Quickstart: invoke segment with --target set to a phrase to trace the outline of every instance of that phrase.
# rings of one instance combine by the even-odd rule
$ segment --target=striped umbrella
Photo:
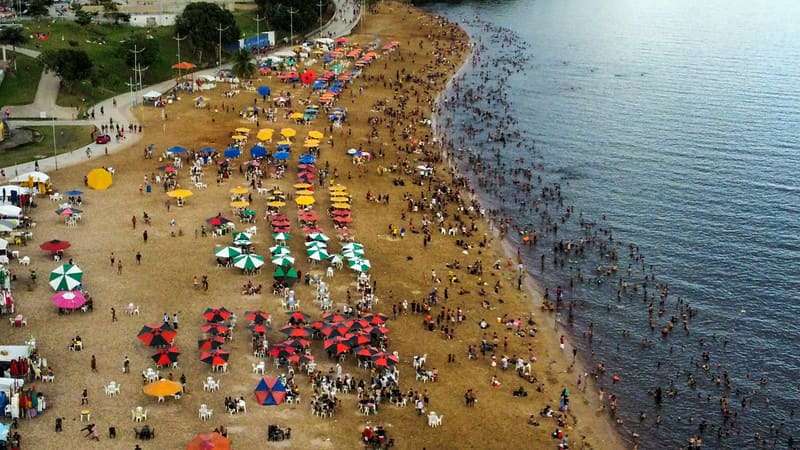
[[[70,291],[80,287],[83,273],[81,269],[77,265],[69,264],[63,264],[51,272],[49,278],[49,285],[56,291]]]
[[[351,259],[348,263],[348,267],[353,270],[359,272],[367,272],[371,267],[369,259]]]
[[[321,261],[326,260],[331,256],[327,252],[325,248],[308,248],[307,252],[309,259],[317,261]]]
[[[264,265],[265,259],[264,257],[254,254],[244,254],[234,258],[234,267],[240,268],[240,269],[252,271]]]
[[[242,251],[238,248],[230,246],[223,247],[217,248],[215,252],[215,256],[221,258],[233,258],[237,257],[242,254]]]
[[[290,266],[294,264],[295,258],[286,254],[282,255],[273,255],[273,259],[271,260],[272,264],[279,266]]]

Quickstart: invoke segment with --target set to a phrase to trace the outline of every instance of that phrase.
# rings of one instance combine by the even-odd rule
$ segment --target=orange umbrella
[[[231,447],[229,439],[216,432],[212,432],[210,433],[199,433],[188,443],[186,449],[189,450],[230,450]]]
[[[192,69],[196,67],[195,65],[189,62],[184,61],[173,65],[172,67],[173,69],[182,70],[188,70]]]

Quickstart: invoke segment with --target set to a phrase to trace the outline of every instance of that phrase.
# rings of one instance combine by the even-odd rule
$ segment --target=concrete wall
[[[176,14],[132,14],[130,24],[133,26],[141,27],[160,26],[167,26],[175,24]]]

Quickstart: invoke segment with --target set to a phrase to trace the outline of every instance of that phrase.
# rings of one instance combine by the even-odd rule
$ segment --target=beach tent
[[[40,183],[45,183],[49,181],[50,177],[46,173],[35,171],[31,171],[12,178],[11,183],[23,183],[27,182]]]
[[[90,171],[87,175],[87,183],[90,188],[97,190],[105,190],[112,185],[112,176],[110,172],[103,168],[97,168]]]
[[[255,390],[255,397],[259,404],[264,405],[278,405],[284,402],[286,395],[286,387],[280,379],[276,377],[263,377],[259,382]]]
[[[159,92],[154,90],[151,90],[143,95],[143,98],[150,101],[154,101],[161,97],[163,95]]]
[[[211,433],[201,433],[196,435],[187,445],[186,450],[230,450],[231,447],[229,439],[216,432]]]

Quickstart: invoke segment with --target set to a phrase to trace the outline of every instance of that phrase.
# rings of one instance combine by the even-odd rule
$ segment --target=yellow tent
[[[245,135],[249,134],[250,130],[249,128],[243,127],[239,127],[241,128],[236,128],[235,131],[237,133]]]
[[[349,204],[345,203],[335,203],[331,205],[334,208],[339,209],[343,209],[348,210],[351,208]]]
[[[296,130],[295,130],[291,128],[282,128],[280,134],[285,137],[288,138],[294,137],[297,134]]]
[[[244,208],[248,206],[249,206],[249,202],[242,200],[238,200],[240,201],[235,201],[230,203],[230,206],[234,208]]]
[[[145,395],[156,397],[162,397],[171,396],[180,393],[183,389],[181,384],[177,382],[165,379],[160,380],[144,386],[143,391]]]
[[[237,195],[241,195],[245,194],[249,192],[249,189],[245,187],[240,186],[236,186],[235,188],[230,189],[229,193]]]
[[[295,199],[296,204],[300,206],[307,206],[311,205],[315,203],[315,199],[313,197],[309,196],[300,196]]]
[[[308,137],[315,139],[322,139],[324,138],[324,134],[322,132],[314,130],[313,130],[308,133]]]
[[[189,197],[193,195],[193,192],[189,190],[185,189],[178,189],[167,192],[167,195],[172,198],[185,198]]]
[[[106,170],[102,168],[97,168],[90,171],[87,175],[87,183],[90,188],[98,190],[105,190],[112,185],[112,177],[111,173]]]

